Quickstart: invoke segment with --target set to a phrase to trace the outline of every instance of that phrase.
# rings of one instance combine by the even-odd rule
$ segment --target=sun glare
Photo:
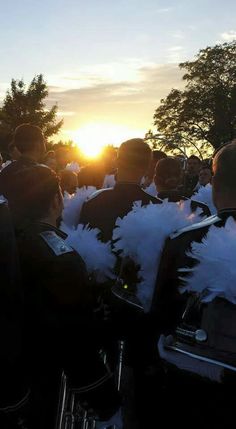
[[[69,132],[70,136],[79,148],[87,157],[92,158],[98,157],[101,153],[104,146],[109,145],[119,146],[122,142],[128,139],[136,137],[143,137],[144,135],[143,130],[135,130],[125,126],[109,123],[89,123],[74,131]]]

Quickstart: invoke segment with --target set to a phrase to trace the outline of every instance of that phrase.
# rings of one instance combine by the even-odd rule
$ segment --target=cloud
[[[168,49],[168,51],[167,58],[169,63],[179,63],[183,60],[184,52],[184,47],[182,46],[173,46]]]
[[[176,31],[176,32],[172,34],[172,37],[179,40],[183,40],[185,37],[184,33],[181,31]]]
[[[236,31],[234,30],[229,30],[231,31],[221,33],[221,36],[222,40],[227,41],[225,42],[229,42],[235,40],[236,40]]]
[[[65,116],[64,125],[65,129],[75,129],[89,122],[107,122],[129,126],[135,128],[143,128],[144,132],[151,127],[154,112],[160,101],[160,99],[165,97],[173,87],[182,88],[184,84],[182,80],[182,73],[176,64],[171,64],[163,65],[152,63],[139,63],[134,74],[134,79],[122,79],[116,82],[111,79],[106,81],[99,76],[86,87],[79,87],[79,77],[74,76],[74,80],[70,80],[70,88],[61,87],[60,91],[57,86],[49,87],[49,92],[48,107],[57,102],[63,117],[63,112],[72,112],[75,114]],[[60,75],[57,80],[61,80]],[[66,76],[62,78],[65,80]]]
[[[167,13],[173,10],[173,8],[172,7],[169,7],[165,8],[160,8],[156,10],[156,13],[163,14],[163,13]]]

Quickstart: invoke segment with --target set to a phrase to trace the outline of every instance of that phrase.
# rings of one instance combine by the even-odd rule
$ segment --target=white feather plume
[[[142,207],[140,202],[135,203],[132,211],[127,214],[123,219],[118,218],[113,234],[113,240],[117,240],[114,245],[116,251],[120,251],[123,256],[128,256],[134,260],[140,267],[139,276],[140,282],[138,285],[137,295],[143,306],[145,311],[149,311],[152,300],[157,272],[161,254],[165,240],[171,233],[192,223],[199,221],[198,212],[193,215],[190,208],[190,200],[180,204],[173,203],[166,200],[161,204],[151,204]]]
[[[221,297],[226,299],[236,305],[236,222],[231,216],[226,222],[225,227],[219,228],[213,225],[209,230],[207,236],[203,239],[201,243],[193,242],[191,248],[191,252],[187,252],[189,256],[195,259],[199,262],[193,269],[180,269],[180,272],[190,273],[189,275],[180,278],[187,284],[180,290],[194,292],[200,294],[203,302],[210,302],[216,297]]]
[[[156,186],[154,182],[152,182],[149,186],[144,189],[145,192],[155,197],[157,196],[157,191]]]
[[[193,195],[191,199],[197,201],[201,202],[205,204],[209,207],[211,214],[216,214],[217,210],[213,202],[212,189],[212,185],[210,184],[205,185],[207,186],[201,186],[198,191],[198,192]]]
[[[83,225],[79,224],[76,230],[72,232],[70,232],[66,240],[66,243],[76,250],[80,255],[83,259],[87,267],[88,272],[91,274],[95,274],[96,280],[101,283],[109,278],[114,278],[113,269],[115,265],[116,261],[116,257],[111,250],[111,246],[110,242],[104,243],[98,239],[99,229],[90,229],[87,227],[84,228]]]
[[[75,161],[72,162],[66,165],[66,170],[68,170],[77,173],[75,174],[79,173],[80,169],[80,168],[79,164]]]
[[[96,188],[92,186],[88,186],[90,187],[86,187],[78,188],[75,194],[74,195],[70,195],[67,193],[65,193],[64,200],[64,209],[62,213],[62,217],[63,225],[60,226],[62,230],[64,225],[71,229],[75,229],[78,224],[81,210],[83,204],[88,198],[88,197],[96,191]]]

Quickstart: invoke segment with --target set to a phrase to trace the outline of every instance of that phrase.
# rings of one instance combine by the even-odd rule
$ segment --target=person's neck
[[[53,216],[47,216],[42,218],[41,217],[40,222],[48,224],[53,226],[54,227],[58,226],[57,225],[57,218],[56,218]]]
[[[126,182],[140,185],[141,180],[142,178],[143,177],[138,174],[136,176],[135,174],[131,174],[128,172],[122,172],[122,173],[118,171],[117,174],[117,183]]]
[[[236,209],[236,199],[232,198],[234,199],[226,198],[221,199],[223,200],[218,201],[215,203],[218,211],[222,211],[231,208],[231,209],[234,208]]]
[[[22,153],[22,154],[21,156],[25,158],[29,159],[36,162],[38,161],[38,155],[34,153]]]

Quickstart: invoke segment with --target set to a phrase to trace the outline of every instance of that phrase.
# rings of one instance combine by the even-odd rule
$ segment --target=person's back
[[[224,237],[224,228],[229,234],[228,221],[232,227],[229,239],[234,241],[236,213],[235,174],[236,146],[232,144],[220,150],[213,161],[213,192],[214,202],[217,208],[217,214],[199,223],[183,229],[172,235],[166,242],[158,272],[152,310],[154,319],[153,324],[156,330],[155,345],[157,341],[158,331],[168,336],[169,344],[162,335],[159,344],[159,350],[161,357],[166,364],[168,387],[167,391],[168,407],[177,412],[184,402],[186,420],[182,426],[187,427],[195,409],[196,403],[200,397],[204,401],[205,409],[204,415],[196,414],[196,422],[198,426],[202,424],[230,427],[234,419],[233,401],[236,399],[232,393],[235,389],[236,378],[235,373],[236,362],[235,357],[235,337],[232,333],[235,325],[235,294],[234,290],[235,276],[233,266],[231,271],[229,266],[233,259],[230,254],[230,246],[227,241],[227,233]],[[180,383],[188,393],[187,397],[178,396]],[[230,296],[234,298],[234,305],[226,296],[226,291],[230,284]],[[232,356],[231,367],[226,364]],[[185,294],[180,292],[184,285]],[[198,278],[193,278],[198,271]]]
[[[32,393],[31,419],[35,424],[31,427],[47,429],[53,427],[58,398],[61,370],[64,369],[76,386],[83,387],[85,396],[89,393],[84,386],[97,383],[99,378],[104,379],[99,385],[106,398],[102,404],[96,393],[91,399],[91,407],[104,414],[108,413],[108,418],[115,410],[119,403],[112,383],[112,379],[107,377],[107,370],[99,358],[95,330],[92,302],[86,267],[80,255],[65,242],[66,235],[56,227],[57,218],[61,215],[63,201],[58,177],[52,170],[45,166],[38,165],[21,171],[17,175],[17,187],[23,191],[17,193],[12,210],[16,224],[16,233],[22,277],[25,304],[24,319],[24,350]]]
[[[113,189],[107,189],[99,191],[91,196],[89,200],[83,204],[79,222],[85,225],[89,224],[92,228],[100,228],[102,240],[107,241],[112,238],[112,232],[115,226],[116,221],[118,217],[123,217],[131,210],[135,201],[141,201],[141,205],[146,205],[151,202],[155,204],[162,202],[158,199],[151,196],[141,189],[140,185],[141,179],[144,175],[149,165],[151,157],[151,151],[147,144],[140,139],[134,139],[123,143],[120,148],[118,154],[118,162],[117,183]]]
[[[151,202],[155,204],[161,201],[156,198],[151,196],[141,189],[139,185],[123,182],[125,183],[117,183],[114,188],[105,189],[97,192],[92,195],[87,202],[83,205],[79,222],[85,225],[89,224],[90,227],[97,228],[101,231],[101,236],[103,241],[107,241],[111,239],[113,230],[118,217],[124,217],[132,208],[135,201],[141,201],[142,205],[147,205]]]
[[[1,338],[0,361],[0,372],[1,376],[0,389],[0,427],[8,428],[14,422],[16,423],[19,417],[23,418],[24,405],[28,398],[28,389],[24,369],[22,350],[23,305],[23,296],[22,292],[17,247],[10,213],[3,199],[0,202],[0,298],[0,332]]]

